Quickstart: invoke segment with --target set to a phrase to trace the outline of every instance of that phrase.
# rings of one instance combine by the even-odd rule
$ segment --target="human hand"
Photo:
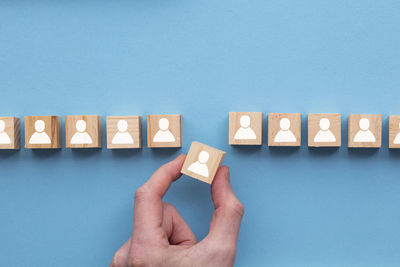
[[[209,233],[202,241],[198,242],[192,231],[174,207],[170,204],[162,201],[172,182],[176,181],[181,175],[180,171],[186,156],[181,154],[175,159],[159,168],[144,185],[138,188],[135,194],[134,209],[133,232],[128,241],[116,252],[110,265],[112,267],[141,266],[171,266],[175,267],[184,266],[233,266],[235,258],[237,241],[241,220],[244,213],[244,207],[234,194],[231,187],[228,167],[222,166],[218,170],[211,186],[212,198],[215,209],[210,224]]]

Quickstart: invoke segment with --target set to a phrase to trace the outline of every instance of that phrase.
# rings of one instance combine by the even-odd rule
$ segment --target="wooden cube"
[[[181,147],[182,140],[181,135],[182,124],[181,121],[181,115],[147,115],[147,141],[148,147],[154,148],[169,147]]]
[[[24,116],[25,126],[25,148],[40,149],[58,149],[62,147],[61,132],[61,118],[58,116]]]
[[[268,146],[301,146],[301,113],[268,113]]]
[[[75,115],[73,116],[65,116],[65,124],[66,148],[102,148],[102,128],[101,117],[97,115]]]
[[[106,120],[107,134],[107,148],[112,149],[135,148],[142,148],[142,131],[141,116],[107,116]]]
[[[229,144],[234,145],[262,145],[262,112],[229,112]]]
[[[221,165],[226,153],[225,152],[206,145],[198,142],[194,142],[192,143],[181,171],[182,173],[207,183],[211,184],[218,169],[220,165]]]
[[[389,148],[400,148],[400,115],[390,115],[389,118]]]
[[[382,125],[382,116],[380,115],[353,114],[348,116],[348,147],[353,148],[377,148],[381,147]]]
[[[341,147],[341,114],[308,114],[308,147]]]
[[[16,150],[20,149],[20,119],[16,117],[0,117],[0,149],[12,149]]]

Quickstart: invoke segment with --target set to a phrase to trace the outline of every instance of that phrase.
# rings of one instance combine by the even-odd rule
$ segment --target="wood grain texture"
[[[380,148],[382,141],[382,115],[360,114],[351,114],[348,118],[348,148]],[[354,142],[356,135],[360,132],[366,132],[361,130],[360,124],[360,120],[364,118],[369,121],[369,126],[367,131],[371,132],[375,138],[375,142]]]
[[[229,112],[229,145],[262,145],[262,112]],[[239,137],[240,131],[245,132],[252,131],[250,135],[255,134],[255,138],[248,139]],[[251,119],[250,120],[249,127],[247,124],[247,118]],[[249,116],[245,119],[244,116]]]
[[[140,148],[142,147],[142,121],[140,116],[106,116],[107,139],[107,148],[111,149]],[[121,119],[127,122],[128,127],[126,131],[133,139],[133,144],[119,144],[113,143],[113,139],[115,138],[116,134],[120,132],[118,129],[118,123]]]
[[[400,148],[400,115],[390,115],[389,118],[389,148],[391,149]]]
[[[301,146],[301,113],[268,113],[268,146]],[[282,131],[282,132],[286,132],[290,131],[295,137],[295,142],[277,142],[273,139]],[[284,131],[281,128],[280,125],[282,119],[288,119],[290,122],[290,126],[288,130]]]
[[[102,148],[102,128],[101,117],[98,115],[73,115],[71,116],[65,116],[65,142],[67,148]],[[71,141],[75,134],[79,134],[77,127],[77,123],[80,119],[86,122],[86,129],[80,133],[84,134],[87,133],[90,137],[93,143],[77,144],[72,144]]]
[[[57,116],[24,116],[25,128],[25,148],[38,149],[58,149],[62,147],[61,130],[61,117]],[[50,138],[51,142],[50,144],[29,144],[30,139],[35,132],[37,132],[35,129],[35,121],[41,120],[45,123],[45,128],[43,132]]]
[[[19,150],[20,148],[20,119],[16,117],[0,117],[0,120],[4,122],[4,127],[5,125],[4,131],[0,133],[1,134],[5,134],[3,135],[8,136],[10,143],[0,143],[0,149],[6,149]]]
[[[220,167],[226,154],[226,152],[217,149],[195,141],[196,142],[192,142],[192,143],[182,168],[181,173],[189,176],[204,182],[211,184],[219,167]],[[209,158],[205,164],[207,165],[209,176],[207,177],[204,176],[189,170],[190,166],[194,163],[198,162],[199,158],[199,154],[203,151],[208,152]]]
[[[178,147],[182,147],[182,122],[181,115],[177,114],[178,115],[147,115],[147,143],[148,147],[153,148]],[[169,132],[174,137],[175,141],[169,142],[155,142],[155,136],[162,132]],[[160,129],[160,119],[168,119],[169,125],[165,131]]]
[[[315,114],[308,114],[308,147],[341,147],[341,114],[335,113],[321,113]],[[336,141],[329,141],[320,142],[321,138],[315,138],[322,135],[323,137],[326,132],[330,132],[334,137]],[[329,127],[327,130],[321,128],[321,119],[329,119]]]

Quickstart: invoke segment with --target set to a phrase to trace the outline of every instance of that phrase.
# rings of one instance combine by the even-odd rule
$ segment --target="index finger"
[[[147,182],[137,189],[135,194],[134,211],[134,229],[141,231],[146,230],[153,229],[160,226],[162,222],[162,213],[163,209],[162,202],[163,197],[168,190],[172,182],[178,179],[181,175],[180,171],[186,156],[182,154],[172,161],[163,165],[151,176]]]

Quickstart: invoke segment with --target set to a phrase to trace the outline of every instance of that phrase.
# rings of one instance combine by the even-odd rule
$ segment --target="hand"
[[[180,172],[186,155],[180,155],[174,160],[160,167],[145,184],[138,188],[135,194],[134,209],[133,232],[129,240],[116,252],[110,265],[114,267],[131,266],[171,266],[175,267],[184,266],[233,266],[235,258],[238,234],[242,217],[244,213],[244,207],[234,194],[230,182],[229,169],[223,166],[219,168],[211,186],[212,197],[215,208],[210,225],[209,233],[202,241],[198,242],[192,231],[174,207],[170,204],[161,201],[168,190],[170,185],[181,176]]]

